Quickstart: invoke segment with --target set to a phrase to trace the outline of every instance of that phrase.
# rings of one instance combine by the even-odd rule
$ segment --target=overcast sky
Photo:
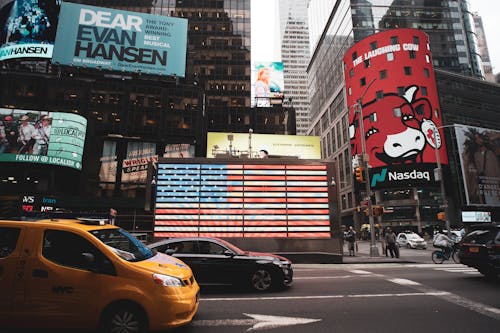
[[[279,32],[277,31],[279,24],[277,7],[278,3],[277,0],[251,0],[252,18],[251,22],[252,26],[252,61],[280,61],[279,42]],[[500,72],[500,39],[499,35],[500,29],[500,0],[469,0],[470,8],[472,12],[477,12],[482,16],[490,57],[492,64],[494,73]]]

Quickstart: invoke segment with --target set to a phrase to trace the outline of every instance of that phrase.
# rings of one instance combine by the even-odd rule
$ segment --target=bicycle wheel
[[[442,251],[436,250],[432,252],[432,261],[436,264],[442,264],[444,260],[444,257]]]
[[[452,253],[452,258],[455,263],[460,263],[460,260],[458,254],[459,254],[459,250],[454,250]]]

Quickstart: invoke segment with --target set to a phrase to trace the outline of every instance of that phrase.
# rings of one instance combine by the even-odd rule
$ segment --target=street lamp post
[[[366,145],[364,127],[364,123],[362,105],[362,100],[364,96],[370,87],[375,81],[375,77],[368,85],[365,89],[363,93],[358,99],[356,104],[356,108],[355,112],[359,113],[359,121],[360,133],[362,149],[362,163],[364,175],[365,184],[365,188],[368,204],[368,211],[370,230],[370,257],[378,257],[379,253],[378,249],[375,243],[375,232],[374,219],[371,198],[371,189],[368,166],[368,162],[369,158],[366,152]]]
[[[440,146],[442,141],[439,133],[439,129],[442,129],[451,127],[455,128],[455,124],[452,125],[434,126],[433,133],[434,131],[434,146],[436,157],[437,171],[437,175],[439,176],[441,196],[443,204],[445,223],[447,231],[448,237],[451,237],[451,235],[448,203],[446,197],[446,193],[442,167],[441,162],[439,151]]]

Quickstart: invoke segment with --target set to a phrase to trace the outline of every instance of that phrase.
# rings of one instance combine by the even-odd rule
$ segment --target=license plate
[[[479,252],[479,248],[477,247],[470,247],[469,250],[469,252],[473,253],[477,253]]]

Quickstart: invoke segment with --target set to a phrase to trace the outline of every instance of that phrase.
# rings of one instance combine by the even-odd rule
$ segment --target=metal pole
[[[371,188],[369,175],[368,164],[368,156],[366,153],[366,144],[364,131],[363,116],[361,98],[359,98],[357,102],[357,107],[360,117],[359,121],[360,127],[360,132],[362,148],[362,163],[364,175],[365,185],[365,190],[367,198],[368,204],[368,211],[370,230],[370,257],[378,257],[379,253],[378,249],[375,243],[375,234],[374,219],[371,198]]]
[[[445,223],[447,231],[448,237],[451,237],[450,223],[449,218],[448,206],[446,196],[445,187],[442,168],[441,163],[439,151],[439,149],[436,138],[436,130],[439,137],[439,129],[444,128],[447,126],[442,126],[440,127],[436,127],[435,134],[434,132],[435,141],[435,145],[436,161],[437,165],[438,173],[440,180],[441,196],[442,198],[445,217]]]

